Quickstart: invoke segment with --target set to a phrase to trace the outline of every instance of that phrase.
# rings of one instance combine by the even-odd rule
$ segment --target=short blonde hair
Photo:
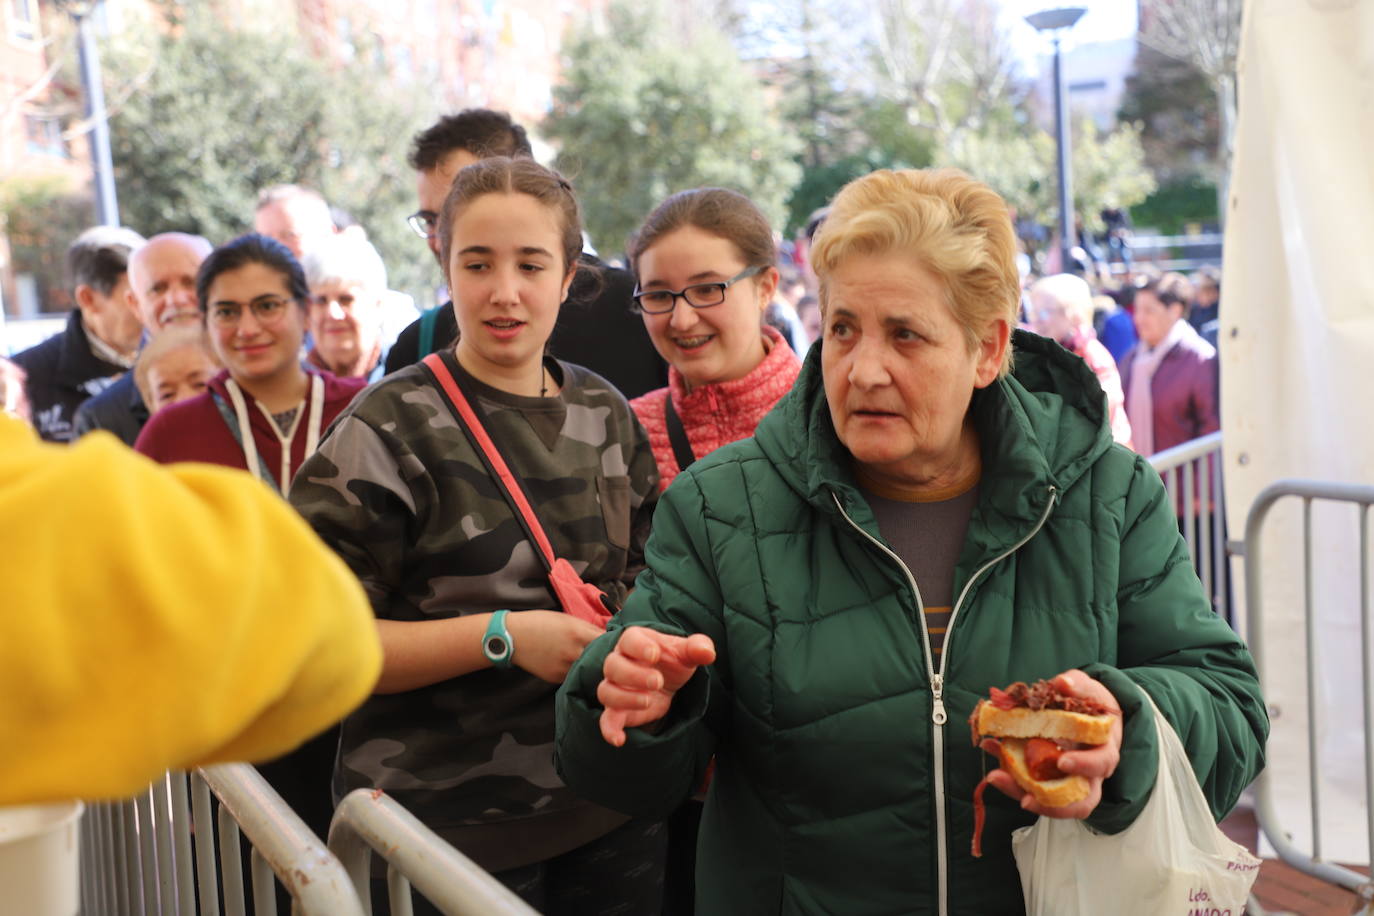
[[[850,255],[899,253],[908,254],[944,283],[952,311],[964,329],[970,350],[975,349],[993,320],[1005,320],[1010,328],[1016,325],[1020,296],[1020,280],[1015,259],[1016,241],[1007,205],[992,189],[958,169],[879,170],[852,181],[839,192],[817,234],[811,254],[812,265],[819,279],[822,311],[828,307],[828,276]],[[1008,345],[999,376],[1011,370],[1011,349]]]
[[[219,368],[220,363],[211,347],[205,328],[199,325],[181,325],[169,327],[151,339],[139,354],[133,370],[135,383],[146,405],[151,408],[153,401],[148,372],[156,362],[170,353],[184,349],[199,349],[205,354],[210,364]]]

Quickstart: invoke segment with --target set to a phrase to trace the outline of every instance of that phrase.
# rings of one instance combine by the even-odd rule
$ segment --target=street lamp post
[[[1071,252],[1075,240],[1072,198],[1070,120],[1068,111],[1067,88],[1062,69],[1061,38],[1087,11],[1082,7],[1067,7],[1036,12],[1025,19],[1039,31],[1050,33],[1054,48],[1053,66],[1059,195],[1059,228],[1061,252],[1061,270],[1068,273],[1072,265]]]
[[[86,103],[86,115],[90,128],[90,144],[98,224],[119,226],[119,219],[108,127],[99,58],[90,19],[92,13],[101,0],[57,0],[57,5],[71,16],[78,30],[80,67]]]

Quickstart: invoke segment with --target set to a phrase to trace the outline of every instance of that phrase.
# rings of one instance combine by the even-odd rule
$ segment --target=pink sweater
[[[655,390],[629,402],[647,432],[660,474],[660,489],[666,489],[680,470],[668,436],[665,414],[666,397],[671,390],[675,408],[681,420],[694,454],[700,458],[729,443],[751,436],[762,417],[790,390],[800,371],[801,362],[776,329],[766,326],[762,329],[771,346],[763,361],[743,378],[702,386],[688,393],[680,373],[670,365],[668,387]]]

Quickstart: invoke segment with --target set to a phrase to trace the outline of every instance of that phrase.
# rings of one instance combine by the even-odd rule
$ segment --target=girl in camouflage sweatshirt
[[[417,364],[388,376],[359,395],[295,479],[290,500],[360,578],[373,604],[386,657],[376,694],[344,722],[333,787],[337,798],[361,786],[386,790],[443,837],[544,911],[558,912],[560,897],[590,892],[592,911],[656,912],[661,874],[662,830],[576,798],[555,774],[552,757],[555,690],[599,627],[559,611],[539,557],[425,368]],[[544,356],[544,348],[577,267],[582,232],[570,186],[530,160],[492,158],[461,170],[446,201],[437,230],[461,338],[442,358],[484,418],[486,430],[524,486],[555,551],[619,606],[639,572],[657,493],[657,471],[646,436],[619,391],[591,371]],[[501,609],[512,650],[507,668],[495,665],[483,651],[486,632]],[[607,862],[599,874],[577,857]]]

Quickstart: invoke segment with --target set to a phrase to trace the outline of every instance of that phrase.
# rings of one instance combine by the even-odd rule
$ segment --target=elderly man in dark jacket
[[[85,230],[67,249],[67,266],[76,307],[70,312],[65,330],[16,355],[13,361],[25,370],[33,422],[43,440],[65,442],[73,438],[75,413],[86,400],[102,391],[132,366],[143,329],[137,314],[127,301],[127,265],[131,253],[144,245],[144,238],[130,229],[102,226]]]
[[[129,259],[127,301],[150,338],[159,335],[165,328],[178,324],[200,325],[203,321],[196,301],[195,280],[200,264],[211,251],[211,244],[200,236],[171,232],[154,236]],[[97,429],[107,430],[132,447],[150,415],[131,374],[127,374],[83,406],[76,415],[75,434],[79,436]]]

